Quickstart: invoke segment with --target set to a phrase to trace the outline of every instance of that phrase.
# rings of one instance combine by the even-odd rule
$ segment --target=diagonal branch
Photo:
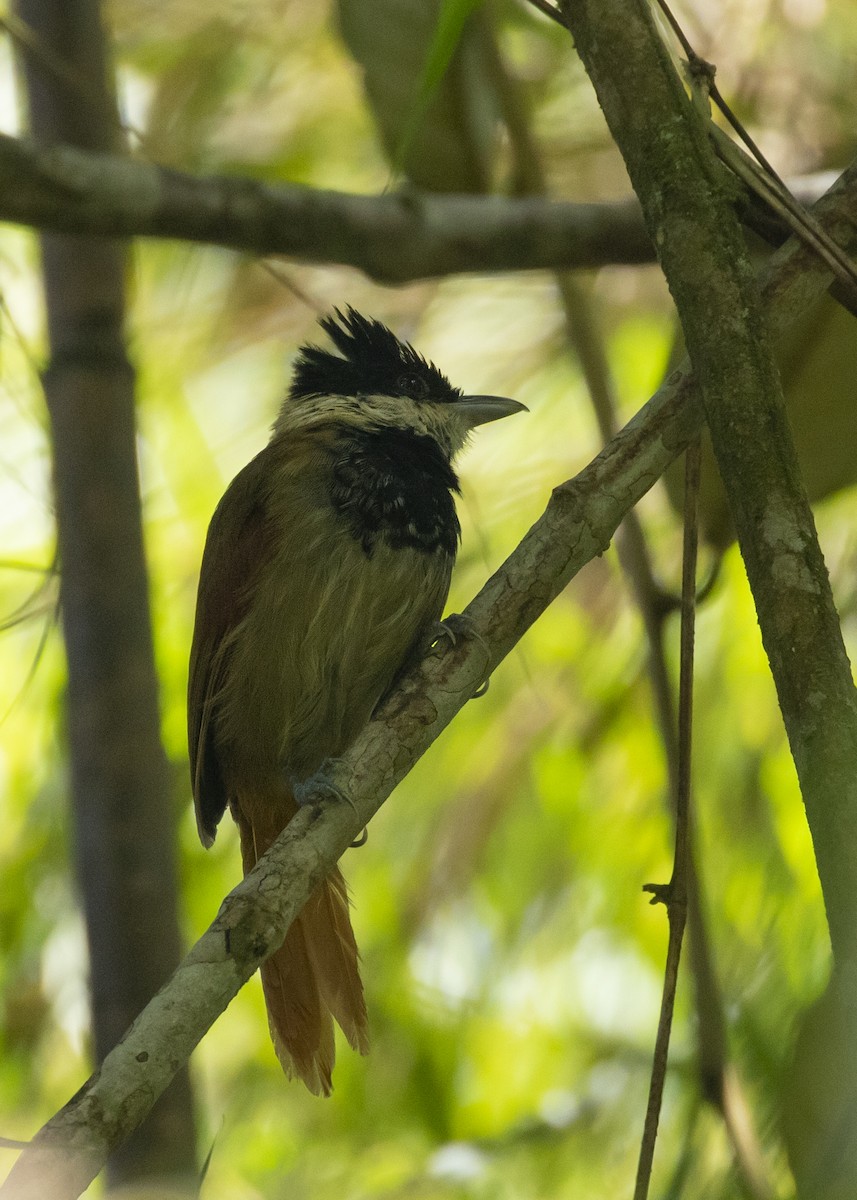
[[[307,791],[307,802],[267,854],[225,900],[216,919],[91,1080],[40,1133],[18,1161],[0,1195],[21,1200],[49,1195],[55,1200],[77,1196],[100,1169],[110,1149],[138,1123],[220,1013],[264,959],[281,944],[287,928],[308,898],[404,775],[583,564],[606,549],[619,522],[701,427],[701,415],[687,378],[658,394],[579,476],[555,489],[545,513],[468,607],[454,645],[441,654],[430,654],[387,700],[345,756],[331,764],[326,783],[349,796],[350,804],[326,801],[324,784]]]
[[[100,1170],[109,1151],[141,1121],[179,1067],[264,958],[281,943],[290,922],[316,886],[410,768],[476,690],[488,669],[494,669],[579,569],[606,548],[619,522],[700,429],[702,417],[689,367],[674,370],[667,383],[582,473],[554,491],[547,510],[467,609],[470,631],[442,655],[431,655],[401,684],[328,777],[354,804],[326,804],[315,793],[254,870],[227,896],[215,921],[93,1077],[35,1137],[0,1190],[2,1200],[74,1200]],[[782,330],[830,285],[829,273],[793,240],[776,253],[761,284],[772,329]],[[843,245],[857,246],[857,168],[852,168],[816,207],[816,215]]]

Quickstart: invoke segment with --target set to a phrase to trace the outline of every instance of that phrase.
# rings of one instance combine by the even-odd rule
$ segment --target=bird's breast
[[[327,757],[342,753],[357,734],[427,628],[441,616],[449,585],[453,557],[439,541],[431,552],[402,538],[391,537],[383,515],[373,527],[369,550],[338,507],[315,486],[302,492],[299,480],[290,479],[290,487],[278,489],[280,500],[270,514],[269,558],[259,572],[251,605],[233,636],[227,678],[219,705],[218,741],[233,781],[280,769],[301,779],[313,773]]]
[[[335,442],[331,472],[331,504],[350,534],[370,557],[382,543],[394,550],[410,549],[427,554],[455,554],[460,534],[460,527],[455,510],[454,493],[458,491],[458,480],[444,451],[433,438],[409,428],[383,428],[362,430],[344,429]]]

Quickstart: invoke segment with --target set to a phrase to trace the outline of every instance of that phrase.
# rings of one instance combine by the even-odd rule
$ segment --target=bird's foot
[[[486,666],[486,674],[471,698],[480,698],[487,693],[490,681],[490,671],[488,667],[492,656],[487,644],[471,618],[463,614],[453,613],[431,626],[427,636],[426,653],[439,650],[443,642],[447,641],[452,648],[456,647],[460,641],[470,639],[478,643],[485,654]]]
[[[290,775],[288,779],[297,807],[304,807],[313,801],[337,801],[346,803],[357,813],[354,803],[344,790],[330,780],[330,774],[341,762],[341,758],[329,757],[323,761],[319,768],[310,777],[299,779]]]
[[[479,637],[474,632],[472,619],[461,614],[457,613],[451,613],[442,620],[436,621],[429,629],[426,636],[426,652],[440,648],[443,642],[448,642],[451,647],[457,646],[460,640],[465,640],[468,636]]]
[[[329,778],[330,771],[342,760],[335,758],[327,758],[312,776],[302,780],[290,779],[290,784],[295,801],[299,808],[313,802],[327,803],[332,802],[346,803],[358,815],[356,807],[350,796]],[[358,848],[366,844],[368,837],[368,831],[365,827],[358,838],[351,844],[353,848]]]

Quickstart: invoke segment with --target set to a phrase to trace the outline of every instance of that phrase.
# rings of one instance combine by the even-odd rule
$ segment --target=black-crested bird
[[[245,875],[296,813],[295,785],[315,775],[325,760],[344,752],[442,614],[460,534],[454,499],[460,485],[451,463],[475,426],[521,411],[525,406],[503,397],[462,395],[436,367],[381,324],[350,309],[320,321],[339,354],[311,345],[303,347],[268,445],[234,478],[211,519],[202,562],[189,676],[188,718],[191,773],[199,835],[210,846],[227,805],[238,825]],[[297,1074],[314,1093],[329,1094],[334,1056],[334,1017],[353,1047],[364,1054],[368,1047],[367,1016],[344,879],[337,868],[316,891],[289,930],[283,946],[263,964],[261,973],[275,1052],[288,1075]]]

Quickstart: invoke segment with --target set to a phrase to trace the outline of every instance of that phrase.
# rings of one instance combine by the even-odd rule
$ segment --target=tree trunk
[[[161,741],[135,447],[134,376],[123,341],[125,245],[112,241],[46,235],[41,239],[50,352],[44,384],[50,417],[61,580],[62,616],[68,663],[67,713],[77,870],[87,923],[95,1057],[101,1062],[180,959],[174,838],[168,769]],[[18,14],[34,30],[36,50],[26,52],[25,69],[32,137],[47,143],[68,142],[89,150],[119,150],[120,136],[97,0],[18,0]],[[193,1176],[196,1169],[190,1082],[185,1069],[134,1136],[112,1158],[109,1169],[112,1182],[160,1176]]]

